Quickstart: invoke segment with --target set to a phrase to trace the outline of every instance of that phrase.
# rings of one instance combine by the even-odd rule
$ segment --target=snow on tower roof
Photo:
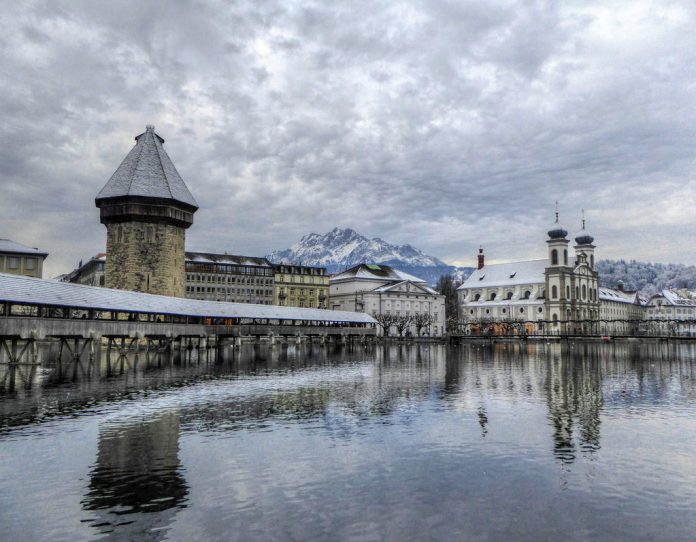
[[[197,203],[188,189],[163,147],[164,139],[155,133],[154,126],[148,125],[145,132],[135,137],[136,144],[123,161],[97,196],[96,200],[129,196],[138,196],[173,200],[197,208]]]
[[[462,284],[458,289],[466,289],[480,287],[509,286],[524,284],[535,284],[544,283],[545,279],[544,271],[548,264],[548,260],[544,259],[535,260],[521,261],[490,265],[486,265],[480,269],[476,269]]]

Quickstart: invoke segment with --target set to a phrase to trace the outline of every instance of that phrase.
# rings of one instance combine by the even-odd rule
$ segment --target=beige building
[[[661,292],[652,296],[649,300],[645,310],[646,326],[648,333],[670,335],[696,336],[696,301],[683,292],[667,289]]]
[[[342,272],[331,276],[329,292],[331,309],[366,313],[378,319],[382,315],[416,318],[420,315],[427,315],[429,324],[420,330],[422,335],[441,336],[445,334],[446,315],[445,310],[445,297],[429,287],[426,281],[414,276],[385,265],[361,264]],[[408,327],[408,334],[417,334],[416,325],[412,322]],[[389,331],[393,336],[397,330],[392,327]]]
[[[272,264],[266,258],[235,255],[195,252],[186,252],[186,298],[232,302],[272,305],[274,298],[274,276]]]
[[[95,204],[100,210],[100,220],[107,228],[106,251],[109,255],[105,267],[105,287],[180,297],[185,296],[185,230],[193,224],[193,215],[199,207],[163,147],[164,139],[155,133],[154,126],[147,126],[146,131],[135,138],[136,144],[123,161],[96,197]]]
[[[286,306],[316,308],[329,308],[329,276],[325,268],[288,264],[274,264],[274,304],[281,306]]]
[[[7,239],[0,239],[0,273],[4,273],[22,275],[33,277],[42,278],[43,268],[43,262],[49,254],[36,248],[29,247]]]

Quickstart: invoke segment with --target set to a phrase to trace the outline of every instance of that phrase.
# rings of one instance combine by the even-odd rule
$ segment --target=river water
[[[48,355],[39,371],[5,379],[0,399],[0,540],[533,540],[694,540],[696,529],[696,351],[693,345],[657,344],[576,344],[355,347],[245,347],[207,358],[194,352],[174,360],[138,357],[105,367],[105,361],[59,364]]]

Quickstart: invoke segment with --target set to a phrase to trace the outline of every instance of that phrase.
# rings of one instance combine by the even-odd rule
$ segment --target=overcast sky
[[[165,148],[201,207],[187,233],[187,249],[262,255],[290,246],[304,234],[345,227],[395,243],[407,243],[454,264],[472,265],[481,243],[491,262],[545,256],[545,232],[553,220],[554,201],[559,200],[562,223],[575,234],[584,208],[601,257],[696,264],[696,3],[692,1],[464,1],[268,2],[80,1],[2,2],[0,45],[0,236],[49,250],[45,276],[69,271],[78,261],[105,249],[105,231],[93,199],[134,144],[133,138],[151,123],[166,141]]]

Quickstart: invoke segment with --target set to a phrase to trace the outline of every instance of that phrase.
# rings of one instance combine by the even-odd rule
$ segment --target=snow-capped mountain
[[[403,245],[393,245],[379,238],[370,239],[349,228],[335,228],[324,235],[313,233],[303,236],[300,241],[288,249],[273,252],[266,257],[270,260],[278,263],[282,262],[325,267],[332,273],[351,267],[360,263],[382,263],[422,278],[433,284],[443,274],[467,275],[472,271],[468,268],[457,268],[423,252],[409,244]]]

